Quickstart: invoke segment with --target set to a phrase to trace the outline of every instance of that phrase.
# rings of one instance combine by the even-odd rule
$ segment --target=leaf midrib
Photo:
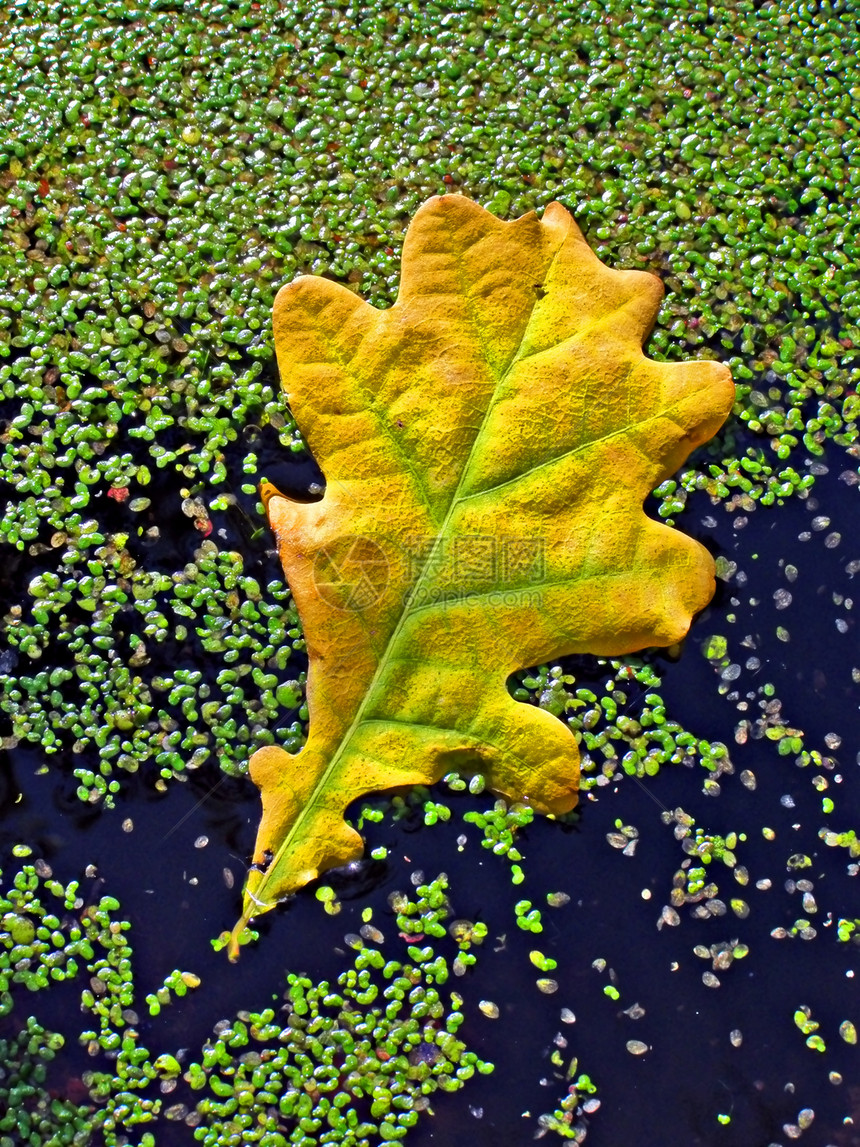
[[[420,572],[404,605],[396,625],[390,636],[350,726],[345,731],[327,767],[317,780],[309,800],[302,807],[255,891],[255,904],[262,907],[256,897],[265,887],[269,880],[276,878],[280,859],[286,852],[303,822],[312,815],[319,802],[319,794],[327,791],[329,783],[353,737],[365,720],[364,714],[374,695],[377,684],[387,668],[389,659],[407,620],[412,612],[409,603],[432,570],[437,549],[446,538],[451,520],[462,499],[460,492],[477,448],[480,444],[487,421],[494,407],[499,390],[520,359],[520,351],[527,342],[527,337],[539,299],[536,294],[516,350],[502,372],[497,376],[478,429],[462,467],[457,486],[452,495],[448,508]],[[474,315],[474,306],[469,292],[463,291],[463,297],[469,301],[472,322],[482,349],[485,345],[480,322]],[[547,282],[567,239],[566,233],[552,257],[543,278],[543,285]],[[489,358],[485,353],[488,369],[493,370]],[[462,257],[458,257],[458,268],[462,262]]]

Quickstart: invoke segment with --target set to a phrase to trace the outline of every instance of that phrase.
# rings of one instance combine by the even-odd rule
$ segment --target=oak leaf
[[[648,360],[641,350],[663,294],[659,279],[645,272],[609,270],[591,251],[569,213],[559,204],[505,223],[464,197],[434,197],[418,211],[406,235],[400,293],[392,308],[380,311],[332,281],[304,275],[282,289],[274,302],[274,333],[278,364],[291,409],[327,480],[319,502],[297,503],[266,485],[262,493],[307,641],[309,740],[297,755],[269,746],[254,753],[249,769],[262,794],[262,820],[232,948],[246,923],[330,868],[361,856],[363,840],[343,819],[347,804],[370,791],[437,780],[449,771],[482,772],[491,790],[553,815],[576,804],[579,755],[572,731],[554,716],[512,699],[505,682],[515,670],[579,652],[610,655],[677,642],[713,594],[713,560],[699,543],[644,515],[643,499],[722,425],[734,397],[728,369],[712,360],[670,364]]]

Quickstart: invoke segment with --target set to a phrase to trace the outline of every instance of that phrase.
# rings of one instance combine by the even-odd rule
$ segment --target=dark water
[[[704,796],[702,768],[671,767],[641,784],[629,778],[595,791],[572,828],[539,820],[522,833],[526,883],[512,887],[505,863],[480,847],[476,830],[461,823],[460,811],[489,808],[490,797],[444,796],[454,811],[450,824],[424,828],[413,819],[366,826],[369,846],[388,845],[389,859],[354,900],[344,886],[342,914],[327,918],[310,891],[260,921],[261,939],[234,966],[210,947],[210,939],[233,922],[258,819],[254,786],[204,769],[163,796],[137,778],[112,812],[85,810],[56,770],[37,776],[38,752],[17,750],[4,761],[0,848],[7,858],[13,842],[26,838],[66,882],[94,863],[131,922],[139,1006],[173,968],[195,971],[203,986],[140,1025],[141,1042],[155,1054],[185,1048],[193,1061],[215,1022],[242,1009],[261,1010],[283,996],[285,968],[332,980],[349,962],[342,936],[359,928],[361,908],[374,905],[374,921],[387,935],[385,953],[404,955],[385,898],[394,889],[410,890],[410,874],[448,872],[453,916],[485,920],[490,931],[475,968],[450,985],[467,996],[461,1034],[471,1048],[497,1065],[493,1076],[475,1078],[457,1096],[438,1094],[407,1142],[463,1147],[532,1143],[540,1114],[554,1110],[567,1088],[549,1059],[561,1035],[565,1067],[573,1056],[598,1085],[601,1105],[588,1124],[589,1147],[688,1145],[758,1147],[791,1142],[783,1128],[810,1107],[816,1118],[801,1140],[810,1147],[852,1147],[860,1142],[860,1051],[838,1038],[841,1020],[860,1022],[860,949],[837,943],[835,918],[860,915],[860,878],[850,873],[847,851],[826,847],[817,832],[826,825],[840,831],[858,823],[859,686],[850,673],[860,661],[854,616],[845,602],[860,584],[844,567],[860,556],[859,491],[838,480],[845,456],[835,448],[813,491],[818,503],[755,510],[745,526],[698,495],[681,525],[738,565],[739,572],[695,625],[678,661],[658,658],[668,715],[699,736],[728,743],[736,772],[721,779],[721,796]],[[660,812],[680,806],[709,832],[748,834],[735,851],[751,882],[742,889],[723,864],[710,866],[723,898],[744,897],[751,914],[698,920],[682,908],[680,926],[655,926],[684,855]],[[73,1042],[81,1026],[78,982],[31,997],[22,992],[4,1031],[31,1012],[71,1038],[54,1068],[57,1089],[95,1064]],[[805,744],[835,758],[832,769],[799,768],[767,738],[735,745],[734,725],[756,715],[762,682],[773,683],[787,725],[803,730]],[[712,632],[728,637],[730,658],[743,664],[753,642],[762,667],[740,673],[735,699],[717,696],[717,678],[698,646]],[[719,974],[720,987],[707,988],[700,977],[710,966],[692,948],[735,938],[750,946],[749,955]],[[804,916],[800,893],[785,890],[787,878],[813,881],[817,938],[773,940],[769,933]],[[558,993],[541,995],[527,953],[534,947],[557,960]],[[809,1049],[791,1017],[802,1004],[810,1007],[828,1047],[824,1054]],[[523,897],[543,909],[544,933],[534,937],[515,928],[513,904]],[[606,843],[617,819],[640,830],[636,855],[628,859]],[[160,1122],[156,1140],[167,1147],[194,1141],[187,1126]],[[572,901],[560,910],[545,908],[545,895],[564,890]],[[785,860],[798,852],[810,856],[812,867],[791,873]],[[497,1002],[501,1016],[490,1021],[476,1007],[480,998]],[[790,606],[778,610],[772,594],[782,586],[793,594]],[[758,788],[750,793],[738,779],[741,769],[754,770]],[[181,1084],[166,1102],[196,1102]],[[625,1050],[630,1038],[650,1045],[642,1057]],[[840,747],[830,754],[823,739],[832,732],[842,736]],[[831,796],[837,808],[827,817],[821,810],[822,796]],[[637,1021],[623,1013],[636,1002],[646,1011]],[[816,772],[828,778],[826,792],[811,785]],[[840,531],[841,544],[829,549],[823,539]],[[575,1024],[560,1022],[562,1007],[576,1014]],[[616,1002],[603,993],[611,981],[621,995]],[[797,567],[796,581],[786,582],[784,565]],[[740,1048],[729,1042],[733,1028],[744,1035]],[[830,526],[812,530],[812,519],[825,516]],[[787,643],[774,636],[778,625],[790,631]],[[464,830],[470,840],[461,852],[455,840]]]

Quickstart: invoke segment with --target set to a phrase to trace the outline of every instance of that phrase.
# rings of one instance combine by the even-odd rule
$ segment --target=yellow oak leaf
[[[360,857],[363,840],[343,819],[347,804],[370,791],[437,780],[451,770],[483,773],[491,790],[553,815],[576,804],[579,756],[572,731],[554,716],[512,699],[505,681],[516,670],[575,653],[614,655],[678,641],[713,594],[713,561],[702,545],[644,515],[643,499],[723,424],[735,393],[727,367],[712,361],[656,363],[641,351],[663,293],[659,280],[646,272],[609,270],[596,257],[561,204],[503,223],[464,196],[434,197],[418,211],[406,235],[400,293],[392,308],[380,311],[333,281],[303,275],[280,291],[273,308],[276,355],[291,409],[327,481],[319,502],[297,503],[265,485],[263,495],[307,641],[309,740],[297,755],[269,746],[254,753],[249,769],[262,794],[262,819],[231,954],[246,923],[329,868]]]

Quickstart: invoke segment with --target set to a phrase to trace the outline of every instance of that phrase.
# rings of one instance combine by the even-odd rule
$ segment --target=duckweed
[[[40,742],[49,756],[71,750],[77,755],[94,751],[100,762],[97,770],[82,764],[75,770],[81,800],[112,804],[123,773],[133,773],[147,761],[156,772],[158,788],[213,759],[227,772],[242,772],[249,749],[276,741],[294,750],[304,742],[301,693],[304,677],[282,684],[290,652],[299,640],[297,619],[285,586],[277,578],[265,588],[271,603],[261,603],[262,589],[255,579],[245,576],[243,558],[204,541],[193,561],[172,576],[147,572],[107,547],[97,548],[85,571],[74,570],[62,581],[45,573],[30,582],[29,591],[41,603],[38,650],[51,661],[72,659],[72,665],[22,676],[5,696],[12,709],[12,741]],[[175,644],[181,635],[187,658],[198,647],[197,662],[212,654],[227,664],[211,678],[197,669],[179,667],[170,672],[153,672],[152,655],[159,643]],[[11,648],[20,650],[36,632],[21,621],[7,630]],[[83,605],[95,618],[89,628],[70,620]],[[289,725],[283,702],[292,703],[294,719]],[[249,663],[229,668],[245,650]]]
[[[475,932],[445,927],[447,879],[443,875],[428,884],[419,884],[416,900],[398,892],[390,896],[409,959],[404,963],[385,951],[383,933],[364,924],[353,968],[339,975],[336,986],[290,972],[284,1006],[279,1012],[243,1013],[235,1022],[218,1024],[213,1039],[204,1047],[202,1062],[190,1064],[184,1078],[195,1091],[208,1090],[195,1109],[200,1118],[193,1136],[205,1145],[223,1144],[235,1137],[262,1145],[320,1143],[357,1144],[401,1139],[429,1107],[433,1093],[458,1091],[473,1075],[492,1072],[492,1065],[471,1052],[456,1034],[463,1020],[460,995],[440,990],[449,977],[449,962],[430,945],[419,948],[408,939],[419,934],[447,940],[449,931],[458,947],[469,948]],[[485,1015],[498,1014],[498,1008],[483,1001],[478,1005]]]
[[[571,688],[576,682],[574,674],[564,672],[561,666],[541,666],[535,671],[516,675],[512,683],[512,694],[517,700],[535,703],[567,721],[580,745],[581,761],[580,790],[587,792],[600,788],[627,775],[641,778],[656,775],[664,764],[701,763],[715,779],[734,770],[725,745],[696,738],[667,716],[665,706],[658,692],[660,679],[652,665],[638,656],[621,659],[594,659],[601,677],[594,687]]]
[[[77,1105],[66,1099],[53,1097],[46,1084],[48,1066],[65,1044],[60,1034],[46,1030],[33,1016],[28,1016],[24,1028],[10,1038],[0,1039],[0,1102],[4,1108],[0,1120],[0,1142],[11,1144],[17,1142],[83,1145],[90,1141],[91,1135],[89,1106]]]
[[[76,881],[62,886],[43,861],[23,866],[0,899],[0,1005],[7,1016],[21,987],[34,993],[59,980],[84,977],[80,1009],[95,1025],[80,1032],[80,1042],[92,1058],[112,1064],[83,1074],[92,1102],[79,1108],[65,1100],[51,1101],[43,1088],[46,1063],[63,1047],[63,1037],[47,1032],[31,1017],[24,1032],[3,1044],[4,1062],[0,1091],[9,1097],[2,1130],[57,1135],[51,1142],[85,1144],[97,1129],[109,1147],[125,1142],[130,1130],[166,1119],[184,1119],[201,1143],[225,1143],[231,1135],[266,1144],[307,1142],[308,1133],[321,1132],[314,1142],[367,1143],[400,1139],[430,1105],[432,1093],[458,1091],[476,1074],[490,1074],[493,1065],[479,1057],[456,1034],[463,1021],[463,996],[443,988],[450,976],[449,956],[435,949],[440,941],[460,956],[481,943],[488,930],[479,923],[446,927],[449,910],[446,876],[417,885],[414,897],[394,892],[390,898],[401,934],[398,959],[366,908],[353,968],[343,971],[333,985],[290,972],[284,1006],[219,1022],[199,1061],[184,1064],[185,1053],[151,1053],[140,1042],[129,922],[118,918],[119,903],[110,895],[87,905]],[[151,1015],[200,986],[198,975],[176,969],[145,1000]],[[180,1075],[193,1092],[205,1092],[192,1111],[183,1103],[164,1110],[162,1096],[171,1091]]]
[[[11,1100],[5,1129],[35,1135],[40,1127],[51,1125],[57,1143],[87,1143],[96,1131],[110,1147],[126,1141],[129,1129],[152,1122],[159,1114],[162,1101],[141,1095],[156,1074],[149,1051],[138,1042],[132,947],[128,939],[129,921],[117,918],[119,902],[108,894],[87,905],[78,881],[62,885],[44,862],[23,866],[0,895],[0,948],[0,1015],[10,1015],[22,987],[34,994],[58,982],[81,979],[80,1010],[93,1026],[80,1032],[79,1040],[90,1056],[111,1059],[112,1071],[97,1070],[85,1072],[82,1078],[92,1101],[87,1107],[78,1107],[63,1098],[50,1103],[39,1090],[27,1085],[18,1099]],[[31,1018],[28,1054],[48,1062],[63,1046],[63,1037],[46,1032]],[[44,1069],[33,1067],[34,1078],[44,1080]],[[172,983],[184,974],[176,972],[168,980]]]
[[[492,809],[484,813],[469,812],[464,815],[464,822],[477,826],[482,832],[482,846],[492,851],[494,855],[505,857],[511,864],[512,883],[517,884],[522,882],[522,870],[518,864],[523,858],[522,854],[515,844],[517,831],[531,823],[534,817],[534,811],[526,805],[515,803],[510,805],[502,799],[498,799]]]
[[[561,1138],[580,1143],[584,1141],[587,1133],[587,1120],[583,1117],[595,1113],[600,1106],[600,1102],[596,1097],[597,1087],[586,1073],[577,1074],[578,1064],[574,1058],[568,1071],[568,1078],[576,1076],[575,1081],[569,1084],[568,1093],[553,1112],[542,1115],[538,1118],[538,1138],[551,1130]]]

